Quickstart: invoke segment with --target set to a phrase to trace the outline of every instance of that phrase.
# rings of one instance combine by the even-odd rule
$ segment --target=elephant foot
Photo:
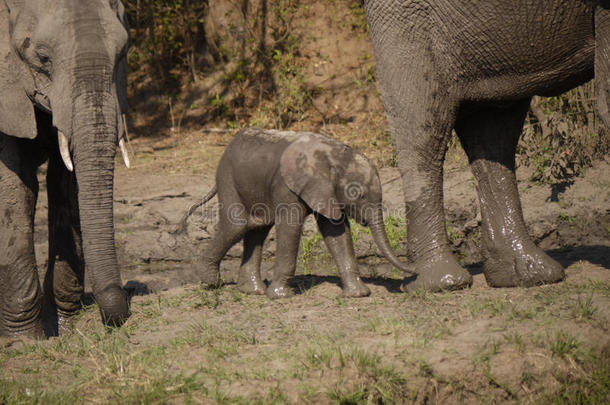
[[[489,286],[496,287],[515,287],[517,286],[528,287],[545,284],[557,283],[565,278],[565,272],[562,266],[543,251],[531,242],[520,244],[521,248],[519,251],[513,251],[503,252],[495,251],[493,254],[489,254],[484,264],[484,275]]]
[[[362,297],[366,297],[371,294],[371,290],[361,281],[360,277],[357,277],[352,280],[347,281],[343,281],[343,296],[348,297],[355,297],[353,298]]]
[[[266,290],[266,294],[269,298],[274,299],[283,298],[287,298],[291,297],[295,295],[294,290],[287,284],[275,283],[277,282],[273,281]]]
[[[72,333],[74,321],[76,313],[65,313],[58,309],[57,320],[57,331],[59,336],[63,336]]]
[[[46,336],[44,332],[43,326],[41,321],[37,320],[32,324],[27,327],[17,329],[9,328],[0,328],[0,337],[12,338],[20,340],[23,339],[44,339]]]
[[[80,311],[80,307],[78,311],[63,311],[54,305],[51,312],[49,309],[43,317],[43,324],[45,333],[47,337],[56,336],[64,336],[62,335],[72,334],[75,317]]]
[[[247,294],[260,295],[264,295],[266,292],[266,286],[264,282],[259,277],[248,274],[243,274],[241,271],[238,277],[237,286],[240,291]]]
[[[200,283],[207,287],[216,288],[221,286],[222,282],[220,275],[220,271],[219,264],[213,265],[204,265],[200,272]]]
[[[410,292],[419,289],[426,289],[434,292],[446,290],[456,290],[470,287],[472,284],[472,277],[468,271],[459,265],[452,254],[448,252],[444,252],[429,260],[415,262],[412,267],[417,270],[419,274],[414,277],[409,277],[405,278],[400,288],[404,292]]]

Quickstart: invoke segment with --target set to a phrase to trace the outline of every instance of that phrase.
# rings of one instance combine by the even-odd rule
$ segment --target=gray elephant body
[[[244,292],[267,295],[273,299],[293,294],[288,284],[295,271],[299,242],[305,217],[314,212],[322,235],[338,266],[345,296],[369,296],[370,290],[361,282],[355,257],[347,214],[363,225],[368,225],[382,253],[397,267],[410,272],[391,252],[383,224],[381,186],[375,166],[362,155],[343,144],[317,134],[288,132],[254,129],[247,129],[239,132],[227,148],[220,161],[216,176],[216,186],[219,202],[219,221],[216,233],[204,251],[202,275],[207,284],[216,284],[220,282],[219,264],[229,248],[243,238],[244,248],[242,264],[239,275],[238,286]],[[277,230],[276,262],[271,285],[267,289],[261,278],[260,269],[263,242],[274,224]]]
[[[128,28],[123,8],[119,0],[2,0],[0,4],[0,207],[0,335],[43,336],[43,317],[47,334],[62,332],[81,305],[85,266],[91,279],[94,295],[106,324],[119,325],[129,314],[127,297],[122,287],[114,241],[113,200],[114,161],[117,142],[124,129],[121,114],[126,112],[127,103],[126,90]],[[47,181],[49,216],[49,258],[44,287],[44,300],[39,282],[34,252],[33,221],[38,190],[37,169],[48,158]]]
[[[533,243],[526,230],[517,189],[514,158],[517,144],[532,95],[555,95],[590,80],[595,73],[598,112],[606,124],[610,124],[609,100],[610,76],[610,3],[606,0],[469,0],[456,2],[448,0],[366,0],[365,4],[377,63],[377,71],[391,132],[397,148],[399,168],[403,178],[408,217],[408,254],[420,271],[420,276],[402,288],[453,289],[471,285],[471,275],[459,265],[451,253],[445,227],[442,198],[443,161],[452,129],[455,129],[468,156],[477,184],[481,209],[485,260],[484,275],[491,286],[529,286],[560,281],[564,276],[564,269]]]

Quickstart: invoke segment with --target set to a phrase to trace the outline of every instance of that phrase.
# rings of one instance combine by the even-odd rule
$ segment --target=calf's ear
[[[306,135],[291,144],[283,153],[280,160],[280,172],[284,181],[290,190],[299,196],[311,209],[327,218],[337,221],[341,219],[343,215],[342,208],[336,196],[335,190],[337,182],[336,172],[332,167],[328,158],[329,148],[315,137]]]

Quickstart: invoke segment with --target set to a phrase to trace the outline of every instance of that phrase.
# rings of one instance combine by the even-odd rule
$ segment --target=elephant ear
[[[343,215],[342,207],[337,199],[335,191],[336,185],[336,173],[330,162],[328,154],[332,151],[331,147],[313,134],[307,134],[295,141],[286,148],[280,159],[280,172],[284,181],[290,190],[296,194],[309,205],[311,209],[327,218],[337,221],[341,219]]]
[[[26,72],[24,67],[13,51],[10,44],[9,21],[9,12],[5,3],[0,2],[0,29],[2,32],[0,35],[0,132],[21,138],[33,139],[37,136],[37,131],[33,104],[27,95],[24,88],[22,80]],[[16,2],[8,2],[9,6]]]
[[[610,0],[599,0],[596,8],[595,19],[595,81],[596,91],[597,109],[602,120],[609,129],[610,127]]]

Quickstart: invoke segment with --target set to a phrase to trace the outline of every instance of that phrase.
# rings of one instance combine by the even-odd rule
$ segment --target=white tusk
[[[68,140],[64,133],[58,130],[58,139],[60,154],[65,165],[67,169],[71,172],[73,171],[73,165],[70,153]]]
[[[127,128],[126,115],[122,114],[123,127],[124,131],[124,136],[125,137],[121,136],[119,142],[119,147],[126,167],[130,169],[130,160],[125,140],[128,140],[128,132]]]
[[[119,142],[119,146],[125,165],[128,168],[130,168],[130,161],[127,149],[125,143],[125,141],[122,137]]]

